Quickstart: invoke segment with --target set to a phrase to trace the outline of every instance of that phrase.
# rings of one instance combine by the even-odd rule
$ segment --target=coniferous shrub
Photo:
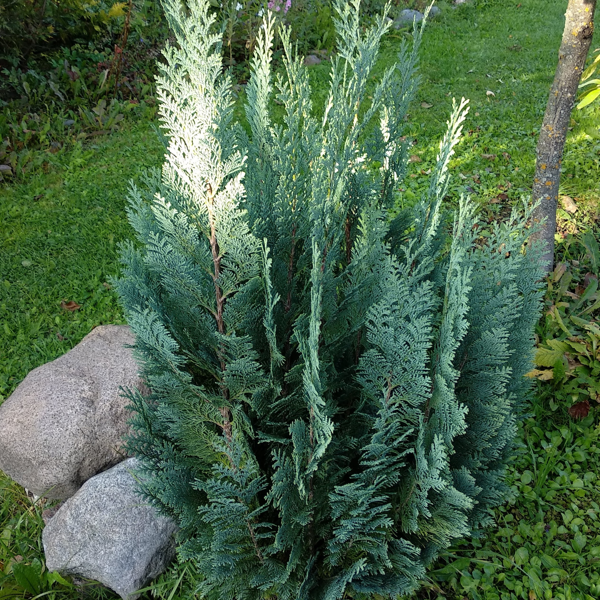
[[[123,247],[124,276],[117,285],[130,325],[136,335],[136,352],[151,394],[131,393],[134,431],[128,448],[143,460],[143,493],[162,513],[173,516],[180,526],[178,557],[195,563],[202,576],[198,590],[205,598],[333,599],[375,593],[391,597],[416,589],[429,563],[455,539],[468,536],[491,522],[490,509],[507,498],[503,478],[519,414],[530,388],[523,375],[531,369],[534,325],[539,314],[539,252],[527,246],[529,213],[516,213],[481,237],[472,205],[463,198],[450,228],[440,206],[448,188],[448,164],[460,134],[467,103],[455,105],[427,193],[417,205],[389,219],[397,187],[406,170],[409,142],[403,138],[404,118],[418,82],[416,60],[422,29],[414,30],[414,46],[401,45],[398,63],[370,85],[380,41],[388,26],[384,16],[364,31],[359,24],[359,0],[336,3],[337,53],[332,61],[330,94],[323,115],[314,115],[308,75],[283,29],[284,62],[278,75],[271,74],[272,20],[265,18],[247,87],[247,130],[234,121],[230,78],[222,69],[220,40],[206,0],[189,0],[184,12],[177,0],[163,2],[177,42],[166,48],[158,82],[161,118],[168,146],[162,171],[148,173],[144,186],[131,188],[129,218],[139,240]],[[269,108],[275,100],[284,106],[283,123],[272,122]]]

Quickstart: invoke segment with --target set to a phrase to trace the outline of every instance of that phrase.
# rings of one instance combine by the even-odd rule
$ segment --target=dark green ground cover
[[[0,402],[9,395],[30,370],[68,351],[98,324],[123,322],[121,312],[108,280],[118,272],[117,243],[131,235],[125,216],[125,195],[129,180],[138,177],[143,168],[161,164],[162,148],[148,119],[133,111],[115,132],[85,139],[54,154],[45,151],[27,175],[0,184]],[[428,26],[421,52],[422,85],[406,130],[415,141],[409,175],[400,187],[399,203],[410,202],[428,186],[428,170],[432,167],[453,97],[470,97],[471,110],[465,125],[465,135],[452,162],[453,180],[449,204],[462,192],[471,193],[489,220],[505,214],[513,202],[528,194],[533,176],[535,145],[554,71],[564,20],[565,0],[480,1],[454,10],[442,3],[443,16]],[[549,411],[546,394],[532,405],[532,416],[523,423],[521,442],[510,474],[515,496],[497,515],[497,526],[479,541],[461,544],[439,562],[420,597],[507,599],[519,598],[588,599],[600,598],[600,485],[596,475],[600,470],[596,413],[575,424],[564,410]],[[41,574],[39,587],[28,590],[14,565],[18,561],[35,572],[43,567],[41,507],[30,502],[21,488],[0,474],[0,597],[30,597],[47,592],[46,598],[114,597],[92,586],[81,591]],[[585,266],[588,257],[576,239],[585,228],[598,226],[600,141],[597,137],[600,109],[594,105],[575,113],[565,153],[561,193],[574,198],[579,210],[574,215],[559,209],[559,259],[564,251]],[[191,567],[176,567],[157,581],[153,592],[165,598],[192,598]],[[397,45],[409,32],[393,31],[385,40],[381,68],[395,59]],[[328,76],[327,61],[312,68],[315,104],[322,102],[321,84]],[[60,307],[71,301],[81,306],[73,312]]]

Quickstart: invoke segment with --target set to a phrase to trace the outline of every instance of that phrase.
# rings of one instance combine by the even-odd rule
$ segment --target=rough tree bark
[[[534,202],[541,201],[534,213],[534,219],[540,222],[545,219],[537,238],[548,243],[542,260],[547,271],[552,270],[554,259],[554,237],[556,230],[556,218],[562,158],[571,112],[594,31],[594,13],[596,6],[596,0],[569,0],[566,15],[566,21],[559,53],[559,60],[549,98],[537,146],[536,157],[536,166],[532,196]]]

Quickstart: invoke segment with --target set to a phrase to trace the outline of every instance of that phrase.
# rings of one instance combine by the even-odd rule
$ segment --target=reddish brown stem
[[[345,235],[346,251],[346,255],[347,265],[349,265],[351,261],[352,246],[351,233],[351,224],[350,217],[348,216],[345,223]]]
[[[222,429],[223,429],[228,447],[231,452],[232,446],[232,427],[230,411],[228,407],[225,406],[218,409],[223,418],[223,422]],[[230,456],[230,462],[233,468],[233,463]]]
[[[118,85],[121,73],[123,60],[123,56],[127,42],[130,25],[130,20],[133,7],[133,0],[129,0],[128,12],[125,20],[124,27],[120,42],[120,46],[115,45],[115,55],[112,62],[108,78],[109,80],[113,72],[116,66],[115,77],[115,83],[114,94],[116,98]]]
[[[261,563],[264,563],[264,559],[261,552],[256,539],[254,530],[252,526],[248,520],[247,524],[250,534],[255,550],[256,554],[259,559]]]
[[[223,315],[225,299],[221,290],[219,280],[221,272],[221,259],[220,250],[217,239],[215,220],[213,210],[214,197],[215,195],[210,184],[208,186],[208,194],[207,205],[210,227],[210,243],[214,272],[211,276],[215,287],[216,309],[215,319],[217,324],[217,328],[220,334],[224,334],[225,332]],[[224,357],[220,356],[222,370],[225,369]]]
[[[225,334],[223,314],[225,298],[220,287],[219,279],[221,271],[221,256],[217,238],[215,221],[213,209],[215,195],[210,184],[208,184],[208,192],[207,205],[210,227],[210,242],[214,271],[212,277],[215,289],[216,305],[215,319],[217,324],[217,328],[220,334]],[[223,429],[228,446],[231,450],[232,438],[232,430],[231,417],[229,407],[223,406],[219,410],[223,418]],[[223,349],[221,347],[218,353],[222,372],[224,374],[226,367]],[[224,400],[228,402],[228,388],[223,384],[221,384],[221,390]]]
[[[219,280],[221,269],[221,256],[217,238],[215,222],[213,210],[214,194],[209,183],[208,190],[208,200],[207,204],[210,226],[210,243],[214,269],[213,280],[215,289],[216,305],[216,310],[215,319],[217,324],[217,328],[220,334],[225,334],[225,329],[223,315],[224,310],[225,298],[220,287]],[[229,407],[223,406],[218,409],[223,419],[223,423],[222,427],[229,452],[228,459],[231,467],[234,471],[238,470],[232,457],[233,443],[233,438],[231,414]],[[255,533],[251,523],[247,519],[247,525],[255,550],[257,556],[262,564],[264,559],[258,545]],[[220,349],[219,356],[222,371],[224,372],[226,368],[224,357],[223,348]],[[221,388],[224,399],[228,401],[228,388],[222,383]]]
[[[220,275],[221,261],[221,257],[219,253],[219,246],[216,238],[216,234],[214,222],[211,222],[211,235],[210,242],[214,268],[214,273],[212,276],[215,288],[216,306],[216,313],[215,317],[219,333],[224,334],[225,332],[223,316],[224,304],[225,300],[222,293],[218,280]]]

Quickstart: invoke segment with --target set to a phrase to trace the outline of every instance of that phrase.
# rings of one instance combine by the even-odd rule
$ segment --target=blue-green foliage
[[[162,172],[149,173],[143,187],[131,189],[129,217],[139,242],[123,247],[124,276],[117,284],[136,342],[136,351],[150,394],[131,393],[134,431],[128,447],[144,461],[144,496],[179,523],[179,558],[194,561],[203,576],[197,589],[206,599],[333,599],[376,592],[390,597],[416,589],[429,563],[456,538],[474,534],[506,495],[503,479],[518,416],[529,389],[522,375],[529,370],[540,297],[537,250],[528,247],[527,215],[516,214],[482,238],[470,203],[463,199],[451,228],[440,207],[448,188],[448,164],[460,134],[467,102],[455,106],[426,198],[390,224],[387,214],[407,165],[408,143],[403,137],[403,121],[417,85],[416,54],[422,31],[414,29],[414,47],[401,46],[397,67],[384,73],[377,84],[368,85],[387,22],[383,17],[365,31],[359,25],[359,0],[337,3],[338,50],[332,61],[330,94],[323,116],[313,114],[307,73],[283,30],[283,67],[276,77],[271,76],[272,21],[267,17],[258,42],[247,92],[248,132],[232,121],[231,81],[221,66],[221,48],[207,0],[188,0],[185,11],[177,0],[165,0],[165,9],[178,44],[166,47],[158,83],[162,123],[169,143]],[[284,105],[283,125],[272,123],[269,108],[275,100]]]

